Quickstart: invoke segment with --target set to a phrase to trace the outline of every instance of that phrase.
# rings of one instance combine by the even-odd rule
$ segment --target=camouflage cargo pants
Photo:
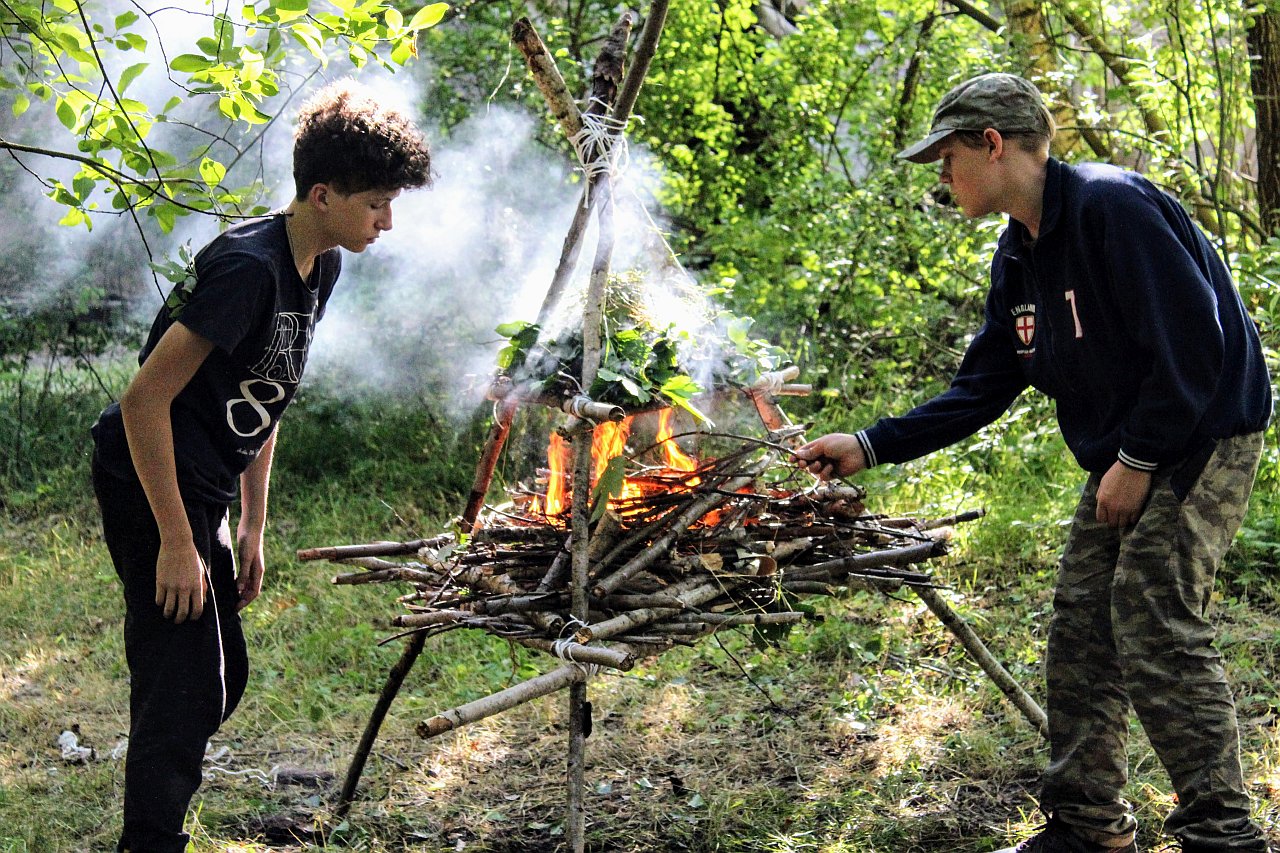
[[[1200,475],[1181,499],[1169,474],[1156,474],[1147,505],[1135,526],[1117,531],[1095,520],[1098,475],[1090,477],[1077,509],[1059,569],[1046,661],[1051,755],[1043,783],[1041,807],[1099,844],[1125,844],[1132,838],[1136,823],[1120,793],[1127,780],[1126,746],[1129,708],[1133,707],[1178,795],[1178,805],[1167,819],[1165,830],[1196,850],[1266,852],[1259,828],[1251,820],[1240,765],[1237,714],[1206,612],[1219,564],[1243,518],[1261,452],[1262,433],[1220,441]]]

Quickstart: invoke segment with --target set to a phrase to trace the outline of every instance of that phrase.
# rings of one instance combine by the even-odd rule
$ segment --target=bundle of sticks
[[[781,460],[786,448],[776,441],[743,439],[740,447],[686,472],[653,467],[628,478],[629,495],[612,500],[594,523],[590,543],[590,611],[586,622],[569,618],[570,533],[560,518],[530,513],[530,495],[518,493],[509,504],[485,511],[469,538],[450,533],[426,540],[306,549],[298,554],[304,560],[325,559],[361,570],[334,577],[337,584],[408,583],[413,590],[399,598],[408,611],[393,618],[394,626],[430,635],[461,628],[478,629],[568,661],[627,670],[639,659],[689,644],[725,628],[746,626],[765,632],[819,617],[800,597],[835,594],[849,588],[929,587],[930,577],[913,567],[946,552],[951,525],[979,517],[981,510],[933,520],[882,517],[865,513],[862,488],[835,483],[786,488],[800,480],[795,468]]]

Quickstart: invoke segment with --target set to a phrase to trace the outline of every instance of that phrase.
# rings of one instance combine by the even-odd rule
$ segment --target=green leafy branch
[[[91,19],[88,4],[71,0],[54,0],[47,4],[1,0],[0,42],[16,60],[0,66],[0,90],[9,91],[14,117],[21,117],[37,104],[44,103],[74,140],[74,151],[0,139],[0,150],[81,163],[81,169],[68,183],[21,165],[44,182],[49,198],[67,209],[63,225],[92,227],[91,214],[143,211],[168,233],[179,217],[194,213],[260,213],[261,207],[244,208],[262,192],[258,183],[232,189],[223,185],[229,167],[244,154],[230,139],[230,130],[265,125],[274,119],[265,105],[282,92],[278,69],[286,68],[287,42],[297,43],[325,67],[333,46],[340,47],[356,69],[373,60],[391,70],[415,57],[417,35],[440,21],[448,9],[442,2],[421,7],[407,20],[399,8],[383,0],[333,0],[334,12],[311,12],[308,0],[269,0],[244,4],[239,21],[222,12],[209,14],[211,33],[195,42],[198,52],[178,55],[166,62],[169,78],[181,91],[161,107],[128,96],[130,86],[149,70],[148,39],[137,30],[144,16],[158,33],[154,12],[129,10],[105,23]],[[208,132],[212,140],[183,158],[148,141],[157,123],[184,124],[172,115],[190,96],[214,97],[219,118],[230,123],[224,132]],[[233,155],[222,159],[211,149],[223,142]],[[110,195],[110,210],[100,209],[100,190]]]

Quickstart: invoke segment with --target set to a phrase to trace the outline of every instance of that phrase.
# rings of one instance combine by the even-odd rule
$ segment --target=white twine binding
[[[581,662],[574,659],[570,647],[575,644],[574,637],[576,633],[574,626],[588,627],[586,623],[574,617],[567,621],[561,631],[562,636],[553,642],[552,647],[552,653],[558,658],[577,667],[583,674],[586,679],[597,675],[600,669],[599,665]],[[568,636],[563,636],[566,631],[570,632]]]
[[[582,128],[569,139],[577,154],[586,184],[583,197],[583,206],[589,205],[590,187],[597,176],[608,173],[612,178],[625,169],[629,161],[627,142],[623,134],[627,122],[611,117],[607,111],[608,105],[596,97],[590,101],[606,107],[606,111],[599,113],[585,112],[581,114]]]

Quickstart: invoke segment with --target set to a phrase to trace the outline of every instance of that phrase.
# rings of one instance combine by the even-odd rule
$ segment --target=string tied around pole
[[[583,198],[584,207],[589,204],[590,187],[595,179],[603,173],[613,177],[625,170],[629,161],[627,142],[623,134],[627,122],[613,117],[607,111],[608,105],[596,97],[592,101],[607,108],[601,113],[582,112],[582,128],[569,139],[575,150],[586,182]]]
[[[561,630],[561,637],[554,641],[552,645],[552,653],[558,658],[577,667],[586,679],[597,675],[600,669],[599,665],[581,662],[574,659],[572,651],[573,646],[578,645],[574,639],[577,627],[587,627],[587,623],[583,622],[575,617],[571,617],[565,624]]]

